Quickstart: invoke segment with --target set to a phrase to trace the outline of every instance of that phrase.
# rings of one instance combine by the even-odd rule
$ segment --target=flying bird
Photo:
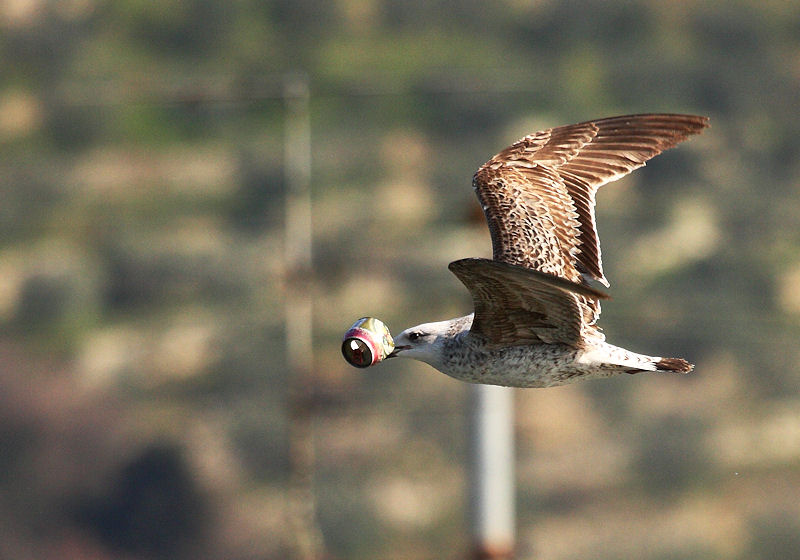
[[[644,165],[646,161],[709,126],[707,117],[675,114],[644,114],[607,118],[544,130],[524,137],[488,160],[473,176],[473,186],[488,222],[493,248],[493,259],[467,258],[450,263],[449,268],[471,293],[475,313],[445,321],[426,323],[405,330],[394,338],[395,347],[389,357],[405,357],[423,361],[451,377],[468,382],[518,387],[550,387],[584,379],[647,371],[689,373],[694,366],[682,358],[654,357],[633,352],[607,343],[596,322],[600,314],[600,301],[609,297],[593,285],[592,280],[609,287],[602,268],[600,245],[595,224],[595,196],[598,188]]]

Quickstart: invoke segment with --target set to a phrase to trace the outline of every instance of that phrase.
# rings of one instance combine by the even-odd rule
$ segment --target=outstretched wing
[[[553,275],[516,265],[479,258],[469,258],[451,262],[449,268],[471,292],[475,311],[471,332],[486,338],[490,346],[500,347],[536,343],[560,343],[577,347],[581,345],[583,324],[579,298],[594,300],[606,298],[606,295],[583,284],[575,283]]]
[[[584,282],[583,273],[608,286],[602,267],[599,241],[595,226],[595,193],[600,186],[623,176],[644,164],[649,159],[708,126],[708,118],[700,116],[669,114],[645,114],[609,118],[545,130],[525,137],[499,153],[478,170],[473,179],[473,185],[486,216],[492,239],[494,260],[519,265],[558,276],[576,283]]]

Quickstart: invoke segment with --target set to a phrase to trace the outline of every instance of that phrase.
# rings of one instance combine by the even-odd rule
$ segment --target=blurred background
[[[358,316],[377,315],[396,333],[413,324],[468,313],[469,296],[445,266],[456,258],[490,255],[489,239],[470,186],[471,174],[492,155],[522,135],[547,127],[633,112],[691,112],[711,116],[712,128],[600,192],[597,211],[606,274],[613,286],[600,323],[613,343],[645,353],[683,356],[698,364],[692,376],[624,376],[551,389],[515,391],[518,557],[547,560],[637,558],[647,560],[800,558],[800,110],[800,4],[791,1],[451,2],[366,0],[216,1],[2,0],[0,12],[0,558],[96,559],[462,558],[470,546],[465,517],[466,386],[416,362],[393,361],[365,371],[347,366],[338,351],[342,333]],[[312,204],[311,265],[303,260],[302,228],[287,237],[287,208],[302,227],[306,192]]]

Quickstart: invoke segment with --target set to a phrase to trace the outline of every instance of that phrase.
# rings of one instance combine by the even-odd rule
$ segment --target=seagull
[[[473,186],[486,217],[492,240],[493,259],[467,258],[450,263],[449,268],[471,293],[475,312],[462,317],[410,327],[395,337],[395,348],[389,356],[417,359],[456,379],[472,383],[519,387],[546,387],[562,385],[579,380],[646,371],[688,373],[695,367],[682,358],[656,357],[640,354],[607,343],[596,322],[600,314],[600,301],[609,297],[593,281],[610,287],[602,268],[600,245],[595,224],[595,196],[598,188],[644,165],[646,161],[708,127],[708,117],[676,114],[644,114],[613,117],[553,128],[525,136],[490,159],[473,176]]]

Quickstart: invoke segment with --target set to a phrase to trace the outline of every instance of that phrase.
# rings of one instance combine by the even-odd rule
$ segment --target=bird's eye
[[[408,336],[411,341],[415,341],[421,338],[422,338],[423,335],[424,334],[418,331],[414,331],[416,332],[411,332]]]

